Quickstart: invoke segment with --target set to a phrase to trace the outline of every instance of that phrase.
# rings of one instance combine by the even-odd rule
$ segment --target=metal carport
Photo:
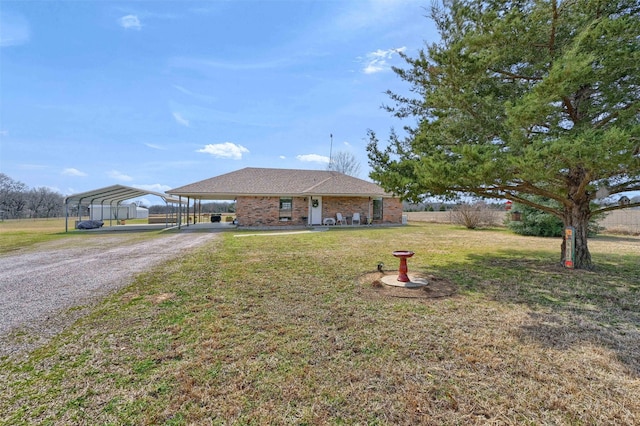
[[[163,193],[120,185],[114,185],[107,187],[68,196],[64,199],[65,211],[65,232],[68,232],[69,205],[77,206],[79,218],[81,220],[81,206],[88,206],[94,204],[116,206],[116,208],[124,201],[138,197],[149,195],[154,195],[164,200],[166,204],[185,204],[180,199]]]

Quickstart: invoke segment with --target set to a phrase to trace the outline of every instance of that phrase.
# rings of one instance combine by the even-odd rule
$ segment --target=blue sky
[[[326,169],[333,134],[333,152],[348,151],[361,162],[361,178],[367,179],[366,134],[368,128],[386,134],[391,126],[400,129],[404,124],[380,108],[389,101],[385,90],[403,91],[408,88],[389,68],[404,65],[396,51],[401,50],[412,56],[427,42],[437,41],[433,24],[425,16],[431,1],[403,0],[323,0],[143,1],[123,2],[100,0],[52,1],[1,0],[0,13],[0,171],[32,187],[47,186],[66,195],[115,184],[162,191],[246,167]]]

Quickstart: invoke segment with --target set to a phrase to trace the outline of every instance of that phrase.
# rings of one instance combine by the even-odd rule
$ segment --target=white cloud
[[[141,24],[139,18],[135,15],[127,15],[122,17],[121,16],[118,21],[121,26],[126,29],[131,29],[140,30],[141,28]]]
[[[364,64],[363,72],[366,74],[371,74],[389,70],[391,69],[391,65],[387,61],[392,59],[393,55],[406,50],[406,47],[400,47],[400,48],[384,50],[379,49],[373,52],[368,53],[362,61]]]
[[[138,206],[143,207],[148,207],[154,204],[147,198],[141,197],[142,198],[137,198],[133,200]]]
[[[167,185],[157,183],[155,184],[135,185],[135,188],[151,191],[156,192],[165,192],[172,188],[171,187]]]
[[[279,158],[283,160],[285,160],[287,157],[283,155],[280,155]]]
[[[126,182],[134,180],[133,179],[133,178],[127,175],[115,170],[114,170],[107,172],[107,176],[113,179],[121,181],[126,181]]]
[[[189,127],[189,122],[187,119],[183,118],[181,114],[176,112],[172,112],[173,116],[177,123],[178,123],[184,126]]]
[[[209,154],[217,158],[227,158],[234,159],[238,160],[242,158],[243,154],[251,152],[248,149],[241,145],[236,144],[229,142],[218,144],[208,144],[203,148],[196,151],[196,152]]]
[[[305,162],[314,162],[324,164],[328,164],[330,160],[329,157],[316,154],[306,154],[304,155],[297,155],[296,158],[297,160]]]
[[[289,56],[280,58],[276,58],[271,60],[261,61],[222,61],[206,59],[194,57],[174,57],[169,60],[169,65],[172,67],[203,70],[219,69],[233,71],[244,71],[272,69],[286,67],[294,62],[295,57]]]
[[[3,11],[0,15],[0,47],[16,46],[28,43],[30,38],[30,28],[28,23],[24,17],[20,15],[7,11]]]
[[[17,167],[22,170],[44,170],[48,168],[48,166],[40,164],[34,164],[25,163],[17,165],[19,166]]]
[[[217,98],[213,96],[203,94],[194,92],[185,88],[182,86],[177,85],[173,85],[174,88],[185,95],[207,102],[212,102],[217,100]]]
[[[192,96],[195,94],[193,92],[181,86],[177,85],[173,85],[174,88],[184,94]]]
[[[10,133],[6,130],[0,130],[0,136],[6,136]]]
[[[62,172],[63,175],[70,176],[82,177],[87,176],[87,173],[86,173],[74,168],[65,168]]]
[[[150,148],[158,150],[166,150],[166,148],[159,145],[149,143],[145,143],[144,145]]]
[[[418,3],[413,0],[363,0],[356,2],[344,2],[345,6],[342,13],[333,19],[342,31],[351,30],[370,30],[385,24],[396,23],[400,19],[406,16],[408,5],[410,12],[415,13],[415,7],[411,7]]]

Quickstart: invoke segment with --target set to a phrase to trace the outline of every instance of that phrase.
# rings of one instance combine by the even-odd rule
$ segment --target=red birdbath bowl
[[[404,282],[411,282],[407,274],[408,270],[407,263],[407,258],[412,257],[415,253],[411,251],[393,251],[393,256],[400,259],[399,272],[398,276],[397,281]]]

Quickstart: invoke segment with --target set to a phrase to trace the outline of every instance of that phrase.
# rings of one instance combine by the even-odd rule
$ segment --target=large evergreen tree
[[[596,213],[635,205],[612,205],[593,208],[593,201],[608,196],[613,199],[628,191],[640,190],[640,3],[635,0],[445,0],[442,5],[433,5],[430,14],[440,34],[440,41],[427,46],[414,58],[404,55],[408,68],[395,70],[398,76],[410,85],[412,96],[389,93],[394,104],[387,108],[399,118],[416,118],[416,126],[406,126],[408,136],[402,138],[392,131],[387,148],[382,148],[374,132],[370,131],[368,150],[372,178],[385,188],[413,201],[429,195],[454,195],[462,193],[513,200],[553,214],[575,229],[576,268],[591,269],[592,263],[587,241],[589,219]],[[534,195],[554,200],[559,207],[537,204]],[[564,240],[560,251],[564,261]]]

